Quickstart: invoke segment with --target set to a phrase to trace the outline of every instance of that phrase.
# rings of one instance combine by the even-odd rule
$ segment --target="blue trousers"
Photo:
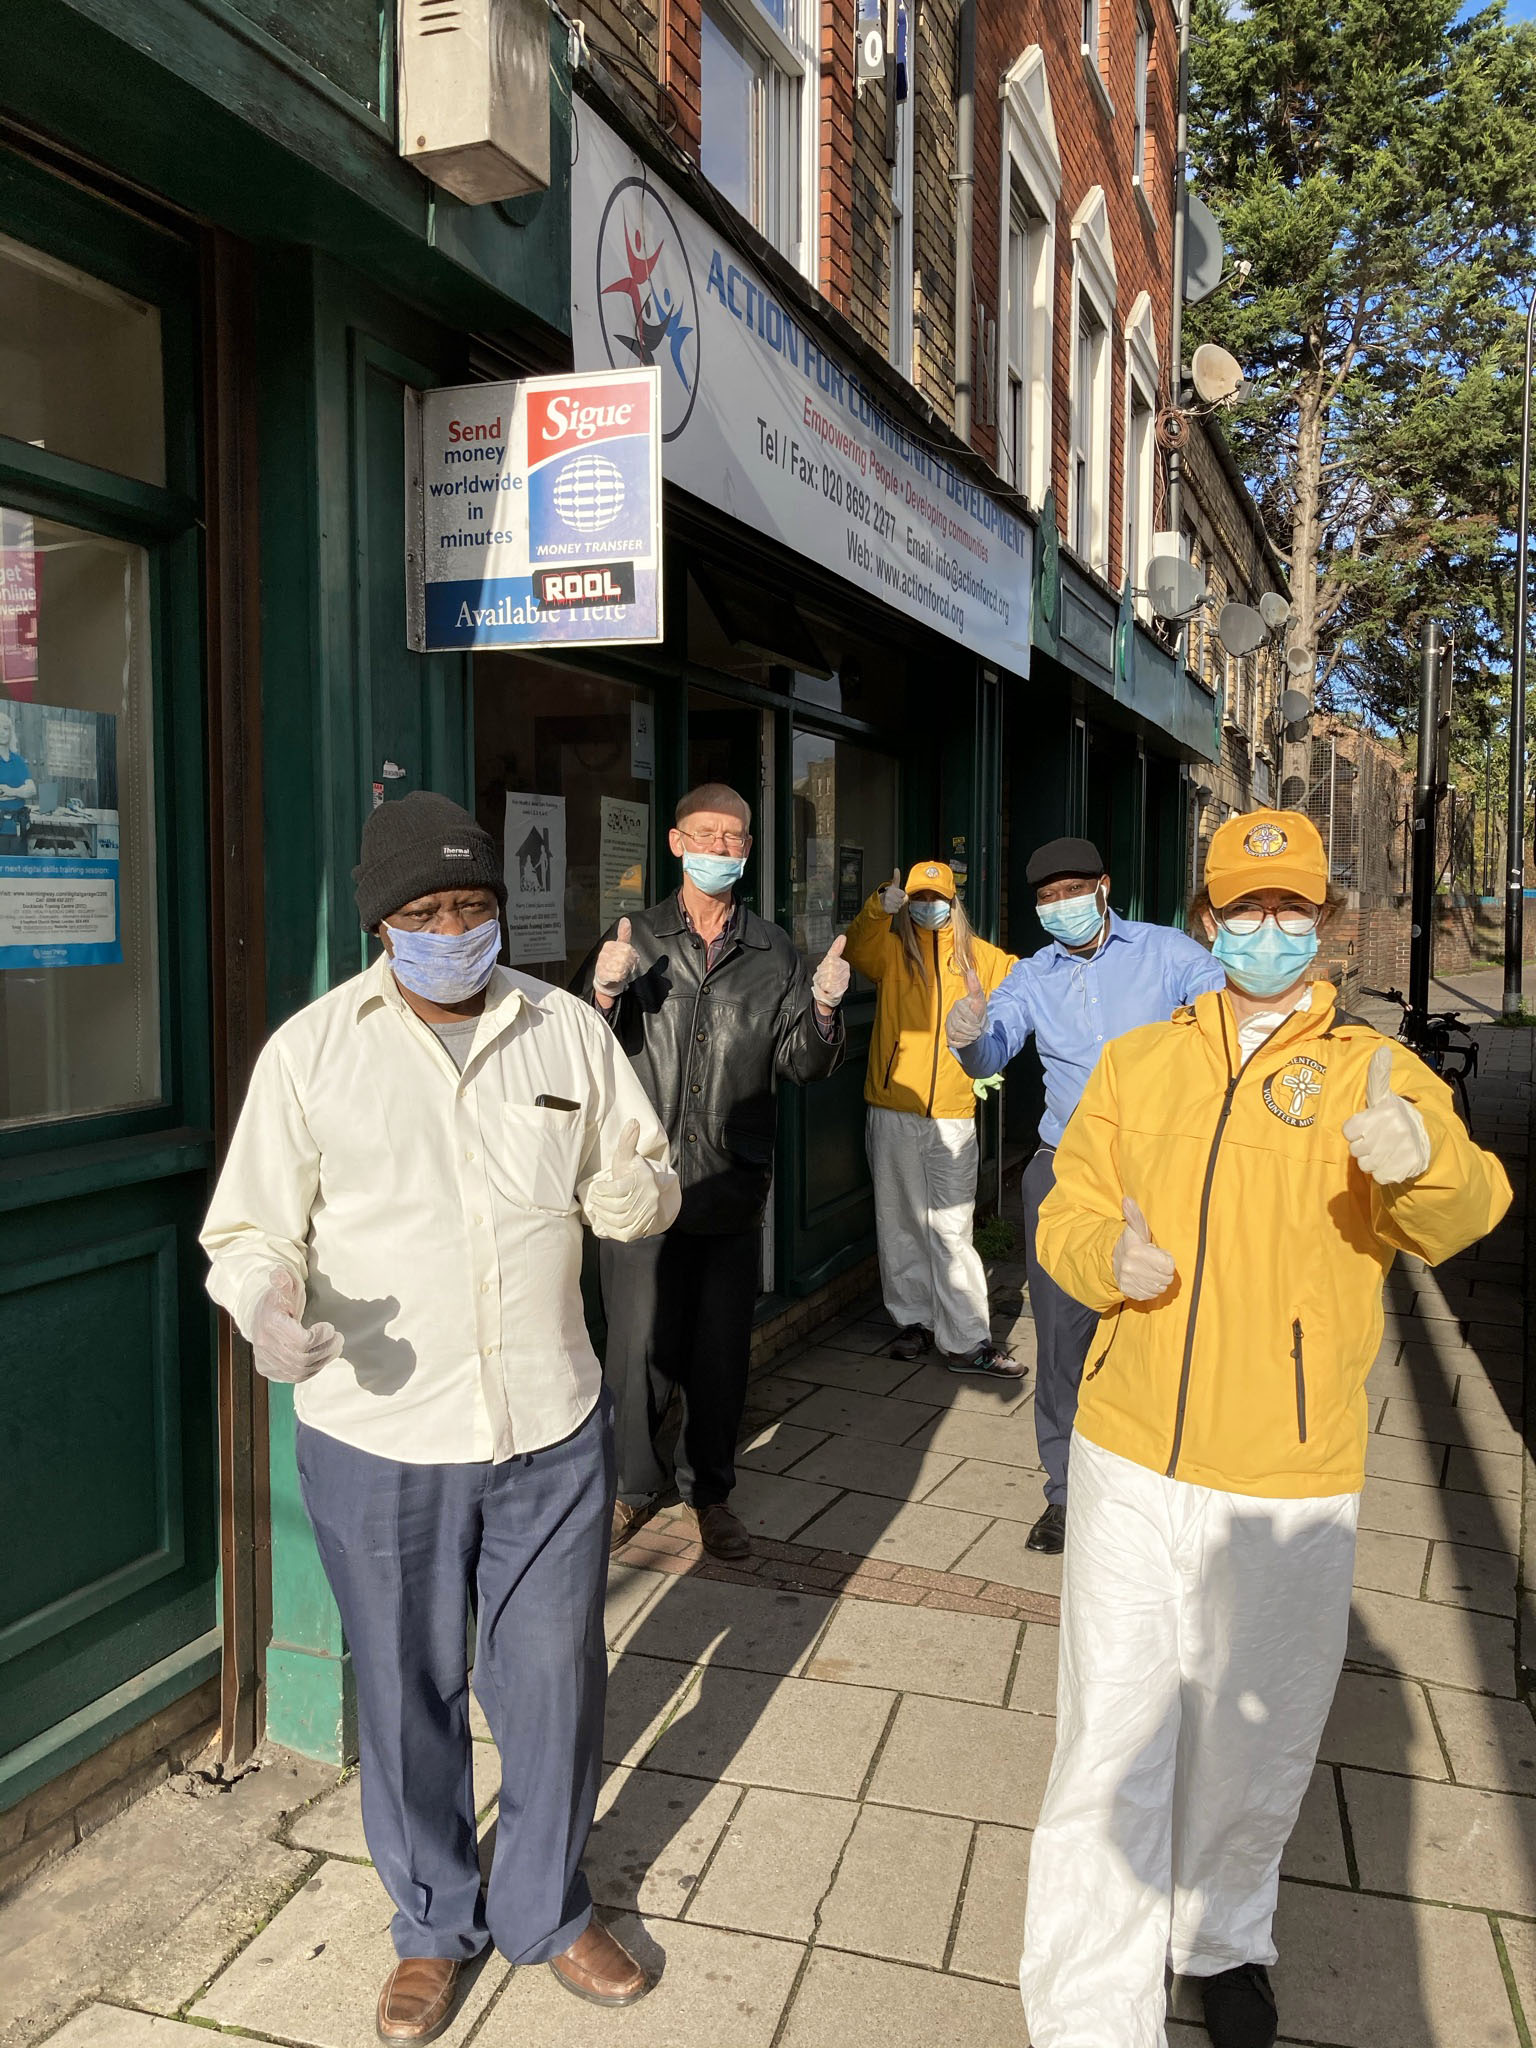
[[[1022,1184],[1028,1288],[1037,1344],[1035,1415],[1038,1451],[1046,1475],[1045,1492],[1048,1503],[1066,1504],[1070,1445],[1084,1365],[1099,1318],[1096,1312],[1067,1295],[1039,1265],[1035,1248],[1040,1209],[1054,1185],[1054,1148],[1042,1144],[1025,1167]]]
[[[492,1942],[511,1963],[540,1962],[567,1949],[591,1919],[591,1898],[581,1866],[599,1788],[606,1685],[603,1608],[614,1486],[611,1404],[605,1394],[584,1424],[563,1443],[500,1463],[415,1465],[373,1456],[301,1424],[295,1433],[302,1493],[346,1635],[357,1686],[363,1824],[370,1855],[395,1908],[392,1930],[398,1957],[469,1958]],[[482,1901],[472,1786],[467,1631],[471,1598],[477,1620],[474,1685],[503,1761],[499,1816],[488,1889]]]

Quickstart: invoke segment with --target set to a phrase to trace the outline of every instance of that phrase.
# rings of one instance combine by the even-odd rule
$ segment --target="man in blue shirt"
[[[1064,837],[1039,846],[1028,862],[1025,880],[1036,892],[1036,910],[1052,942],[1016,964],[988,1001],[976,984],[950,1011],[945,1035],[961,1066],[976,1080],[998,1074],[1033,1033],[1045,1076],[1046,1106],[1039,1128],[1040,1144],[1023,1178],[1028,1283],[1037,1341],[1035,1416],[1047,1505],[1026,1539],[1030,1549],[1056,1555],[1064,1546],[1068,1455],[1082,1372],[1098,1316],[1063,1292],[1037,1263],[1035,1241],[1040,1207],[1054,1184],[1054,1151],[1106,1042],[1134,1028],[1166,1019],[1201,993],[1224,986],[1225,973],[1205,948],[1175,929],[1123,919],[1108,909],[1110,878],[1092,841]]]

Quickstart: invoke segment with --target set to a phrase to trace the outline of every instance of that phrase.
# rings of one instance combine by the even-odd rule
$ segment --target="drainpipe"
[[[954,352],[955,356],[955,431],[958,438],[969,444],[972,434],[973,402],[973,360],[972,327],[973,302],[974,120],[976,52],[976,0],[961,0],[958,21],[958,48],[959,68],[956,113],[956,169],[953,175],[956,199]]]
[[[1182,334],[1183,325],[1185,248],[1188,207],[1188,116],[1191,16],[1192,0],[1177,0],[1178,30],[1177,104],[1174,167],[1172,257],[1172,284],[1169,333],[1171,404],[1178,409],[1183,395]],[[1168,454],[1168,530],[1177,535],[1181,532],[1183,484],[1181,447],[1175,442]]]

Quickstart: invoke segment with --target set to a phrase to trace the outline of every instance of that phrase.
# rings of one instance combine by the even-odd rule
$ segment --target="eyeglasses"
[[[1219,924],[1234,936],[1251,936],[1259,931],[1267,919],[1272,919],[1280,931],[1287,936],[1303,936],[1316,930],[1320,919],[1320,906],[1303,903],[1288,905],[1276,910],[1266,910],[1262,905],[1249,901],[1240,901],[1214,913]]]
[[[701,852],[723,850],[735,857],[744,854],[749,843],[749,835],[739,831],[695,831],[678,826],[677,831],[691,851]]]

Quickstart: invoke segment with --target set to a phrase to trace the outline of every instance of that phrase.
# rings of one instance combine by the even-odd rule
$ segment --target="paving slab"
[[[476,2037],[477,2048],[732,2048],[770,2048],[803,1957],[801,1945],[680,1922],[617,1915],[608,1922],[615,1934],[658,1980],[649,1995],[629,2008],[605,2009],[575,1999],[546,1968],[519,1969]]]
[[[978,1827],[950,1967],[956,1971],[1016,1987],[1022,1951],[1031,1832],[986,1824]]]
[[[1348,1887],[1350,1880],[1336,1780],[1332,1768],[1320,1764],[1315,1768],[1295,1826],[1284,1853],[1281,1868],[1283,1876]]]
[[[1514,1696],[1513,1627],[1508,1620],[1362,1590],[1354,1595],[1348,1649],[1350,1661],[1436,1682],[1510,1697]]]
[[[1415,1599],[1419,1597],[1429,1556],[1429,1544],[1427,1539],[1361,1529],[1357,1535],[1354,1583],[1357,1587],[1393,1593]]]
[[[1498,1922],[1516,1989],[1528,2027],[1536,2016],[1536,1926],[1513,1919],[1505,1919]]]
[[[1445,1781],[1449,1775],[1423,1688],[1416,1682],[1392,1676],[1346,1671],[1342,1672],[1319,1752],[1322,1761]],[[1473,1698],[1477,1695],[1454,1695],[1458,1698]]]
[[[1497,1699],[1467,1692],[1429,1688],[1429,1697],[1458,1783],[1514,1793],[1536,1794],[1536,1721],[1525,1701]]]
[[[1027,1626],[1019,1654],[1008,1705],[1013,1709],[1054,1716],[1056,1710],[1060,1629],[1044,1623],[1031,1622]]]
[[[1054,1720],[992,1707],[913,1696],[903,1699],[866,1796],[873,1802],[1019,1827],[1032,1827],[1037,1816],[1054,1746]]]
[[[764,1471],[745,1469],[738,1473],[729,1504],[751,1536],[773,1541],[788,1541],[836,1497],[836,1490]]]
[[[287,1829],[289,1841],[298,1847],[361,1861],[370,1861],[361,1815],[361,1772],[354,1768],[338,1786],[296,1815]],[[475,1811],[482,1824],[493,1813],[501,1778],[499,1754],[491,1742],[471,1742]]]
[[[1518,1455],[1520,1447],[1517,1429],[1502,1412],[1496,1413],[1483,1409],[1407,1400],[1393,1396],[1388,1399],[1376,1427],[1383,1436],[1424,1438],[1448,1444]]]
[[[820,1642],[805,1676],[998,1705],[1002,1705],[1020,1631],[1017,1623],[1004,1619],[845,1599]]]
[[[195,2003],[191,2016],[317,2048],[376,2048],[375,2014],[379,1988],[396,1960],[389,1929],[394,1910],[373,1870],[354,1864],[332,1860],[310,1879]],[[465,2040],[506,1978],[509,1966],[492,1950],[462,1990],[453,2023],[441,2038],[451,2044]]]
[[[884,1353],[897,1334],[896,1326],[881,1311],[873,1314],[860,1314],[821,1336],[821,1343],[828,1347],[860,1352],[866,1355]]]
[[[188,2023],[112,2005],[92,2004],[47,2039],[54,2048],[208,2048],[208,2030]]]
[[[1037,1519],[1044,1506],[1043,1475],[1036,1469],[967,1458],[927,1496],[927,1503],[1024,1523],[1026,1527]]]
[[[1522,1390],[1518,1387],[1488,1381],[1481,1373],[1468,1371],[1459,1376],[1456,1394],[1456,1409],[1458,1413],[1483,1417],[1505,1418],[1517,1429],[1524,1412]]]
[[[1452,1447],[1449,1454],[1445,1482],[1448,1489],[1475,1494],[1499,1496],[1519,1502],[1523,1483],[1523,1459],[1519,1456],[1486,1449],[1472,1450]]]
[[[712,1667],[705,1671],[647,1760],[653,1767],[681,1774],[850,1798],[858,1796],[896,1695],[852,1685],[834,1685]]]
[[[828,2048],[835,2043],[879,2043],[882,2048],[1025,2048],[1028,2040],[1018,1991],[865,1957],[819,1948],[812,1956],[782,2037],[782,2048]]]
[[[827,1437],[794,1466],[793,1476],[842,1489],[912,1501],[921,1500],[960,1463],[960,1459],[848,1435],[833,1435]]]
[[[938,1968],[943,1962],[973,1831],[967,1820],[868,1805],[863,1806],[818,1919],[818,1940],[822,1945]]]
[[[1434,1489],[1442,1485],[1449,1449],[1445,1444],[1416,1438],[1388,1437],[1372,1434],[1367,1441],[1365,1471],[1368,1477],[1392,1479]]]
[[[997,1520],[963,1556],[954,1568],[966,1575],[1025,1589],[1060,1596],[1063,1557],[1040,1554],[1027,1549],[1028,1524],[1023,1521]],[[1037,1513],[1044,1509],[1044,1496],[1042,1478]]]
[[[1346,1770],[1343,1774],[1344,1793],[1362,1888],[1536,1917],[1536,1801],[1512,1798],[1459,1785],[1429,1783],[1379,1774]]]
[[[814,1389],[803,1402],[787,1412],[786,1419],[801,1427],[857,1435],[879,1442],[904,1443],[938,1412],[927,1405],[903,1401],[887,1401],[876,1396],[825,1386]]]
[[[605,1601],[605,1639],[610,1646],[616,1645],[649,1603],[669,1580],[669,1575],[625,1563],[622,1559],[610,1559]]]
[[[778,1473],[786,1470],[826,1438],[824,1433],[775,1420],[760,1429],[734,1455],[738,1472],[744,1469]]]
[[[1033,1415],[1022,1408],[1013,1415],[997,1415],[954,1407],[922,1425],[908,1440],[919,1448],[1011,1466],[1028,1471],[1039,1471],[1039,1458]]]
[[[671,1710],[696,1676],[690,1663],[648,1657],[632,1653],[610,1654],[603,1757],[608,1764],[637,1762],[651,1746]]]
[[[677,1918],[685,1907],[742,1794],[739,1787],[617,1765],[604,1782],[583,1865],[599,1906]]]
[[[799,1541],[823,1548],[939,1571],[947,1571],[987,1528],[986,1518],[937,1507],[893,1501],[886,1497],[849,1492],[801,1532]]]
[[[817,1909],[828,1888],[860,1809],[854,1802],[753,1787],[738,1806],[716,1849],[713,1861],[688,1906],[688,1921],[806,1941],[816,1932]]]
[[[781,1415],[804,1400],[813,1391],[810,1383],[795,1379],[793,1365],[791,1361],[773,1371],[754,1377],[749,1381],[747,1405],[750,1409]]]
[[[799,1671],[835,1604],[831,1598],[680,1576],[672,1578],[627,1641],[628,1651],[685,1663],[707,1663],[783,1675]]]
[[[1434,1544],[1424,1591],[1430,1600],[1466,1609],[1511,1616],[1515,1611],[1517,1559],[1512,1555],[1498,1551],[1439,1541]]]
[[[1032,1411],[1034,1380],[1033,1371],[1022,1380],[1002,1380],[951,1373],[945,1366],[930,1363],[918,1366],[895,1390],[896,1398],[933,1405],[948,1413],[970,1413],[996,1418],[1017,1416]],[[1016,1334],[1009,1347],[1019,1360],[1033,1360],[1035,1346],[1032,1323]]]
[[[1501,1497],[1481,1497],[1461,1492],[1454,1493],[1413,1484],[1368,1478],[1361,1497],[1360,1527],[1467,1543],[1473,1546],[1518,1552],[1520,1540],[1520,1503]]]
[[[788,1368],[796,1377],[812,1385],[824,1385],[882,1397],[891,1395],[913,1374],[913,1362],[882,1355],[871,1355],[823,1346],[814,1346],[797,1355]]]

